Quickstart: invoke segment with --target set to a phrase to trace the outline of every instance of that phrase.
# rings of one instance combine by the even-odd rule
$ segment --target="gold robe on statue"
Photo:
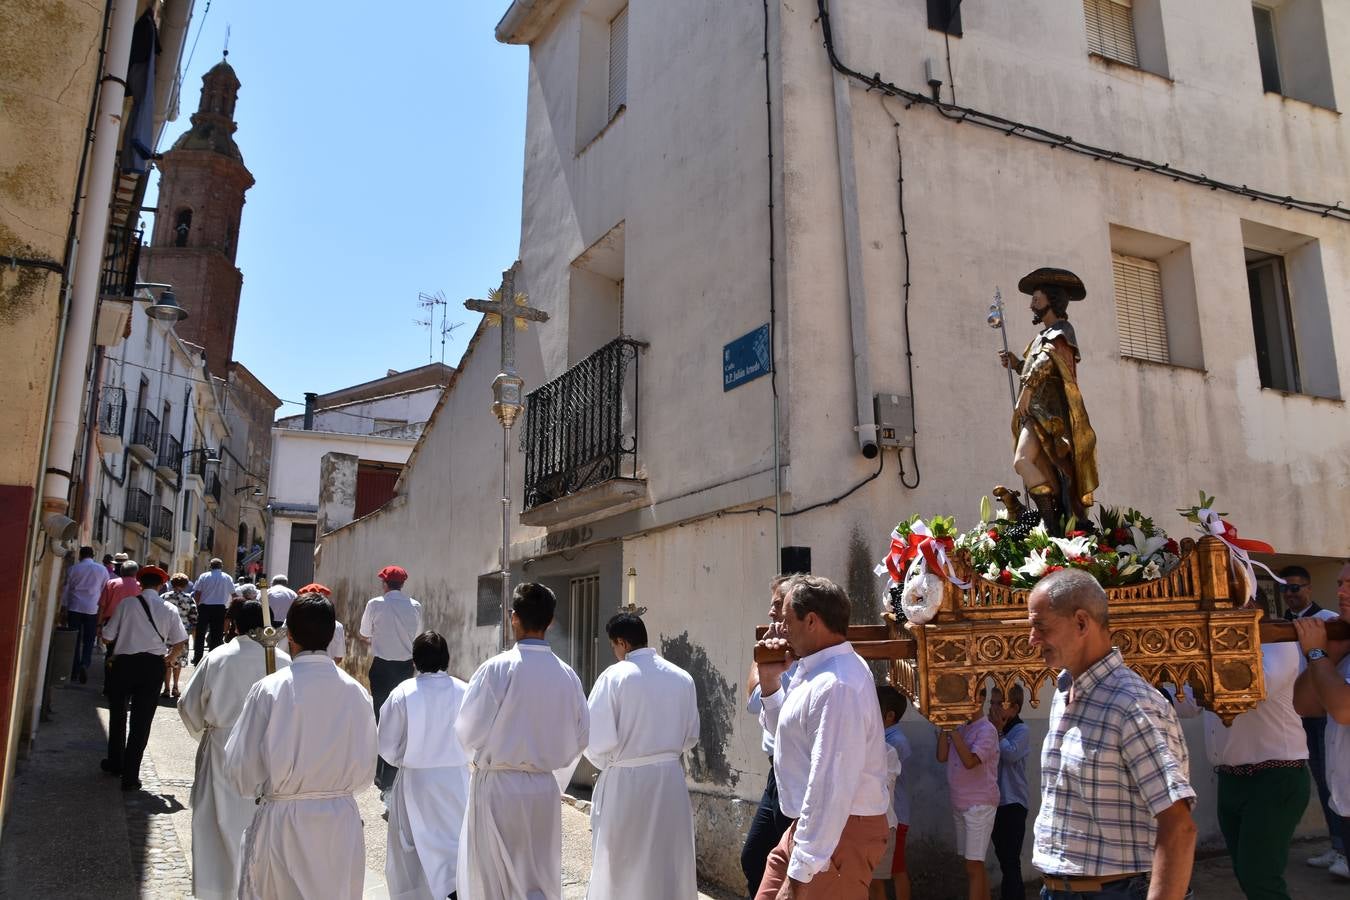
[[[1076,379],[1076,363],[1080,357],[1073,328],[1066,320],[1045,329],[1032,340],[1026,348],[1020,370],[1022,395],[1031,392],[1026,416],[1013,413],[1012,430],[1015,447],[1023,427],[1031,429],[1061,480],[1055,493],[1069,503],[1070,511],[1081,518],[1093,501],[1093,492],[1099,483],[1095,452],[1096,438],[1088,417]],[[1074,354],[1072,362],[1054,348],[1054,341],[1063,338]]]

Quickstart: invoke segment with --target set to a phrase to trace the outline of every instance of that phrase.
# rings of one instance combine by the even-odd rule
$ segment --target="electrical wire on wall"
[[[769,328],[769,368],[772,402],[775,536],[775,560],[781,559],[782,542],[781,523],[782,518],[780,400],[778,391],[775,344],[776,338],[776,292],[775,283],[776,261],[776,231],[774,193],[773,119],[770,56],[770,16],[768,0],[763,0],[763,59],[765,83],[767,162],[767,187]]]
[[[903,153],[899,121],[886,104],[884,95],[881,99],[881,106],[893,123],[896,143],[897,169],[897,195],[898,215],[904,264],[904,271],[902,287],[902,325],[904,338],[911,421],[914,430],[912,452],[915,479],[912,484],[907,481],[903,460],[903,448],[898,450],[899,468],[899,478],[903,486],[909,489],[915,489],[919,486],[921,479],[917,450],[918,423],[916,409],[916,386],[914,378],[912,345],[909,314],[911,290],[911,258],[908,240],[907,222],[904,203]]]
[[[930,107],[945,118],[958,123],[969,123],[1046,146],[1138,171],[1147,171],[1173,180],[1228,193],[1290,209],[1313,213],[1322,217],[1350,221],[1350,208],[1342,206],[1343,200],[1332,203],[1278,194],[1213,178],[1202,172],[1198,173],[1174,167],[1169,164],[1132,156],[1119,151],[1096,146],[1044,128],[980,110],[934,99],[923,94],[901,88],[882,78],[879,71],[869,76],[839,60],[833,41],[828,0],[817,0],[824,45],[832,68],[868,88],[906,101],[906,110],[915,105]]]

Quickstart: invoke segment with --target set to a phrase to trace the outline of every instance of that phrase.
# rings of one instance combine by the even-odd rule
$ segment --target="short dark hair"
[[[817,575],[799,574],[790,578],[785,589],[786,601],[790,603],[798,620],[814,612],[832,633],[846,636],[851,612],[851,601],[843,588],[826,578]]]
[[[94,558],[95,554],[94,548],[90,546],[82,546],[79,550],[79,560]]]
[[[648,635],[645,626],[640,617],[632,613],[620,612],[609,619],[605,627],[608,638],[612,641],[621,639],[627,642],[632,649],[644,648],[648,646]]]
[[[152,588],[159,588],[165,583],[163,578],[158,572],[147,569],[136,574],[137,580],[143,587]]]
[[[1311,575],[1307,569],[1298,565],[1290,565],[1281,569],[1279,573],[1279,577],[1286,579],[1290,577],[1300,577],[1310,582],[1312,581]]]
[[[113,563],[114,559],[113,555],[105,553],[102,559],[102,561],[105,565]]]
[[[449,660],[449,652],[447,642],[441,634],[431,630],[427,630],[418,635],[413,642],[412,649],[414,666],[418,672],[428,673],[444,671],[448,668]]]
[[[336,616],[331,602],[319,593],[301,594],[289,608],[286,619],[286,625],[290,638],[303,650],[325,651],[332,640],[335,630]]]
[[[265,624],[262,603],[257,600],[246,600],[233,616],[237,632],[244,635],[254,630],[263,628]]]
[[[1051,308],[1060,319],[1067,319],[1070,300],[1069,294],[1063,286],[1056,284],[1041,284],[1037,289],[1044,293]]]
[[[901,720],[907,708],[907,702],[904,694],[891,685],[878,685],[876,689],[879,704],[883,719],[887,713],[894,713],[897,721]]]
[[[541,632],[546,630],[553,620],[556,608],[556,598],[552,590],[540,583],[526,582],[516,586],[513,593],[512,610],[519,618],[522,627],[528,632]]]
[[[209,562],[209,567],[213,569],[221,569],[223,565],[223,561],[219,558],[212,558]]]

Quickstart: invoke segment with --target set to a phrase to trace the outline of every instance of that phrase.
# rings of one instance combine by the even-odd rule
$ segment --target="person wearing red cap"
[[[328,646],[327,653],[333,660],[335,664],[340,665],[345,656],[346,644],[345,626],[338,618],[335,622],[334,635]],[[326,586],[318,583],[311,583],[299,588],[298,596],[314,593],[327,598],[331,598],[332,590]]]
[[[380,710],[392,690],[403,681],[414,676],[413,642],[422,629],[421,603],[401,591],[409,575],[405,569],[396,565],[389,565],[379,571],[378,576],[384,588],[383,595],[369,600],[363,613],[358,634],[359,638],[370,650],[372,660],[368,674],[375,714],[378,723]],[[384,795],[392,788],[397,769],[379,757],[374,782]]]
[[[105,773],[121,775],[121,788],[127,791],[140,790],[139,769],[149,737],[163,677],[166,656],[177,654],[185,648],[187,639],[178,608],[161,598],[158,591],[168,579],[168,573],[155,565],[138,569],[137,578],[142,590],[133,601],[129,598],[117,606],[103,628],[103,641],[116,644],[108,688],[109,710],[108,755],[100,764]],[[130,730],[128,734],[128,701],[130,705]]]

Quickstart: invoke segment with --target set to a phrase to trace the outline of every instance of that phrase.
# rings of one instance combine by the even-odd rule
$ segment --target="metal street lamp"
[[[188,313],[178,303],[171,285],[162,283],[138,283],[134,286],[138,289],[160,289],[158,301],[148,306],[145,313],[153,319],[171,323],[182,321],[188,317]]]

